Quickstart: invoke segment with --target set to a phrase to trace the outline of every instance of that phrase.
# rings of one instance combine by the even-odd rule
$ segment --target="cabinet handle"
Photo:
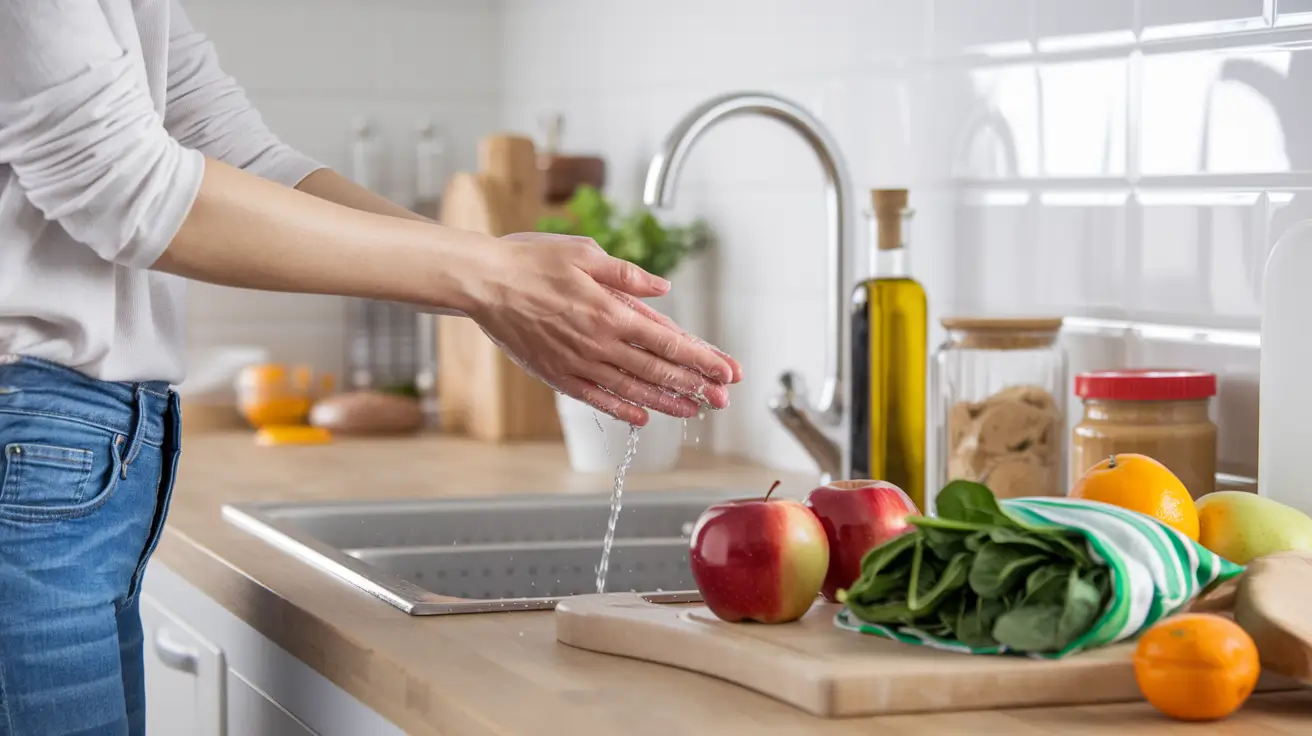
[[[156,630],[153,643],[156,655],[165,666],[175,670],[193,674],[197,674],[199,667],[199,656],[195,649],[186,646],[176,641],[169,633],[167,629],[162,627]]]

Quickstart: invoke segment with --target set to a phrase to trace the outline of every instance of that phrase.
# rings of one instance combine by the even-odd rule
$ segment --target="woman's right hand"
[[[612,416],[640,427],[648,421],[647,407],[676,417],[694,417],[703,401],[717,410],[729,404],[727,385],[741,380],[741,367],[731,357],[680,330],[672,321],[637,300],[666,294],[670,283],[628,262],[610,256],[588,238],[524,232],[498,240],[475,287],[475,305],[464,311],[519,365],[557,391],[583,401]]]

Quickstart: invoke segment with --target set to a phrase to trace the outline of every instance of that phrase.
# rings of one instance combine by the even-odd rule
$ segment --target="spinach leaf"
[[[1102,608],[1103,600],[1102,595],[1092,580],[1092,575],[1087,579],[1081,577],[1078,570],[1072,569],[1069,574],[1064,608],[1058,624],[1058,634],[1063,646],[1085,631],[1093,624]]]
[[[992,630],[993,637],[1000,643],[1017,651],[1038,652],[1054,651],[1060,648],[1063,642],[1059,632],[1059,624],[1064,608],[1059,604],[1039,604],[1012,609],[999,616]]]
[[[1067,593],[1069,574],[1076,569],[1072,566],[1056,564],[1036,568],[1026,579],[1026,593],[1024,601],[1026,604],[1041,603],[1060,603],[1064,601]]]
[[[947,529],[932,527],[923,527],[918,530],[924,538],[926,544],[936,557],[944,561],[948,561],[958,554],[967,551],[966,540],[970,533],[963,530]]]
[[[862,601],[877,601],[900,591],[904,595],[907,588],[910,568],[885,571],[869,579],[857,580],[846,594],[848,600],[855,598]]]
[[[987,530],[988,537],[991,541],[1001,544],[1013,544],[1030,546],[1049,553],[1056,552],[1055,544],[1037,532],[1007,527],[995,527]]]
[[[939,517],[965,523],[1004,526],[1019,526],[1003,512],[992,492],[984,485],[976,482],[955,479],[941,490],[935,501]]]
[[[1027,574],[1036,566],[1050,558],[1045,554],[1032,554],[1022,547],[988,542],[976,553],[970,569],[969,578],[970,587],[976,593],[982,596],[994,598],[1000,597],[1007,593]]]
[[[989,529],[989,524],[960,521],[938,517],[910,516],[906,521],[919,529],[932,528],[950,531],[974,532]]]
[[[912,586],[908,595],[908,607],[914,612],[921,613],[935,611],[950,594],[966,586],[970,567],[969,554],[962,552],[952,558],[946,567],[931,584],[923,587]]]
[[[989,541],[989,534],[988,530],[981,530],[970,535],[965,542],[968,551],[973,552],[978,552],[981,547]]]
[[[876,575],[885,569],[898,562],[900,557],[911,552],[918,538],[917,534],[907,533],[894,538],[870,550],[862,560],[862,577]]]
[[[998,644],[992,633],[996,620],[1006,609],[1001,600],[977,597],[967,610],[962,611],[955,628],[955,633],[958,640],[971,647],[992,647]]]
[[[864,603],[849,598],[846,602],[847,607],[855,616],[863,621],[876,624],[909,624],[913,618],[904,600],[891,600],[874,603]]]
[[[1086,632],[1095,621],[1113,593],[1109,569],[1094,562],[1084,537],[1071,530],[1025,526],[1008,516],[985,486],[958,480],[946,486],[937,501],[941,517],[910,517],[914,529],[870,551],[863,560],[861,575],[843,595],[854,617],[875,624],[916,629],[932,636],[956,640],[972,647],[1004,646],[1017,651],[1043,652],[1061,649]]]

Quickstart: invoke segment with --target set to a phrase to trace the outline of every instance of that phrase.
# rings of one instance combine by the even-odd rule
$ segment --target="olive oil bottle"
[[[873,215],[870,238],[872,277],[856,286],[852,297],[850,466],[853,478],[886,480],[902,488],[922,510],[925,498],[925,428],[927,365],[927,302],[923,287],[910,277],[906,236],[912,212],[907,206],[907,190],[872,190]]]

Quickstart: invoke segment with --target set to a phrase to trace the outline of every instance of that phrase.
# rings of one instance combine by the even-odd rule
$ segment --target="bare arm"
[[[410,302],[432,308],[457,310],[475,319],[489,336],[521,364],[553,388],[635,424],[646,424],[645,406],[682,418],[695,414],[699,406],[689,396],[703,396],[716,408],[729,404],[724,384],[739,380],[740,368],[731,359],[684,336],[668,321],[653,319],[631,299],[665,294],[669,283],[605,253],[587,239],[530,234],[506,240],[447,228],[435,224],[357,210],[274,184],[216,161],[207,161],[200,192],[184,222],[153,268],[199,280],[265,290],[329,293]]]
[[[355,209],[273,183],[217,161],[207,160],[200,190],[185,221],[153,268],[210,283],[267,290],[333,294],[409,302],[424,307],[465,311],[481,299],[488,299],[485,274],[504,250],[495,238],[442,227],[429,223]]]
[[[308,176],[295,186],[298,190],[322,199],[357,210],[421,222],[430,223],[434,221],[397,204],[386,198],[374,193],[329,168],[320,168]]]
[[[270,145],[243,148],[239,137],[218,134],[202,116],[176,123],[197,148],[185,147],[166,130],[140,77],[137,59],[118,44],[99,0],[6,0],[0,7],[0,163],[11,167],[14,185],[45,217],[104,260],[129,268],[151,268],[214,283],[258,289],[338,294],[403,301],[465,312],[525,367],[555,388],[634,424],[646,423],[645,406],[678,416],[694,415],[698,406],[685,396],[701,391],[714,407],[728,405],[723,384],[738,380],[737,363],[681,334],[670,323],[644,317],[631,299],[664,294],[669,284],[631,264],[609,257],[591,241],[540,235],[503,239],[452,230],[414,219],[365,212],[315,197],[201,154],[199,147],[217,151],[251,169],[269,165],[279,177],[296,177],[303,166]]]

